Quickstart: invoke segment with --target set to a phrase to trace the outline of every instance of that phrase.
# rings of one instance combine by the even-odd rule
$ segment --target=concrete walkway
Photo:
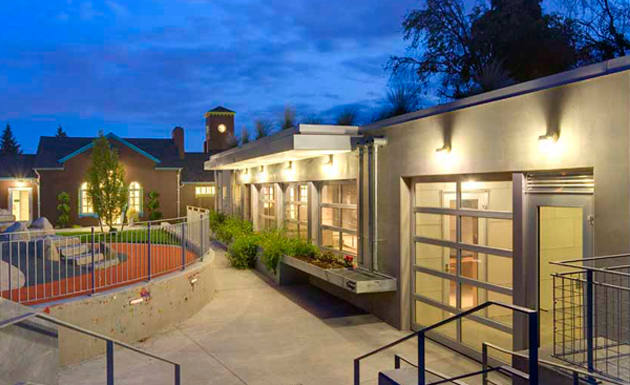
[[[312,286],[274,286],[253,271],[240,271],[230,268],[222,251],[217,250],[215,259],[217,286],[216,298],[191,319],[136,346],[182,364],[183,385],[295,385],[352,384],[354,358],[406,335],[364,312]],[[173,384],[172,367],[125,350],[117,350],[115,356],[116,384],[141,385]],[[104,356],[61,371],[59,384],[66,385],[105,384],[105,371]],[[416,358],[415,342],[410,342],[366,360],[362,364],[362,384],[376,384],[377,372],[393,368],[393,353],[398,352],[415,362]],[[475,370],[478,366],[437,345],[427,344],[428,364],[433,369],[454,375]]]

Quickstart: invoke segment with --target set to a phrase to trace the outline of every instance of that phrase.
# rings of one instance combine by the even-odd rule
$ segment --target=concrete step
[[[102,260],[99,262],[95,263],[95,268],[96,270],[111,267],[119,264],[120,262],[118,258],[114,258],[112,259]]]
[[[390,371],[384,371],[379,373],[378,381],[378,385],[418,385],[418,369],[413,367],[405,367],[405,368],[389,370]],[[441,378],[432,374],[427,373],[426,377],[427,383],[431,383],[442,380]]]
[[[60,243],[60,246],[58,246],[58,250],[64,258],[68,258],[78,256],[84,254],[88,254],[90,251],[90,245],[78,243],[74,244],[70,244],[66,245],[64,243]]]
[[[90,265],[92,262],[92,257],[91,253],[84,253],[86,254],[82,254],[66,258],[66,260],[74,263],[79,266],[83,266]],[[104,260],[105,258],[103,254],[101,253],[95,253],[94,256],[94,263],[98,263]]]

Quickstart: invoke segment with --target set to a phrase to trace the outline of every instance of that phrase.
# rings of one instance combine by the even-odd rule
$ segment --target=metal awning
[[[229,170],[250,168],[272,164],[311,158],[347,152],[352,150],[352,137],[358,136],[358,126],[313,125],[301,124],[298,127],[282,131],[273,135],[248,143],[241,147],[222,152],[211,157],[205,164],[205,170]]]

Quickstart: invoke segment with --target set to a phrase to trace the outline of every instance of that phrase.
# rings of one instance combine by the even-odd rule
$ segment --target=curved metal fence
[[[209,234],[209,216],[206,210],[189,211],[187,217],[173,219],[135,223],[113,232],[101,232],[99,228],[75,229],[4,234],[0,233],[0,297],[28,305],[38,304],[75,296],[86,295],[144,281],[184,269],[202,259],[210,247]]]

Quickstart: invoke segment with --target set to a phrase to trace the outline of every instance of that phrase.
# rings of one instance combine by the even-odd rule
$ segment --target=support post
[[[204,253],[204,228],[205,220],[203,216],[201,216],[200,219],[199,223],[200,233],[200,253],[199,257],[200,259],[203,257]]]
[[[181,368],[179,364],[176,364],[175,367],[175,385],[181,385]]]
[[[114,345],[113,341],[108,340],[106,343],[106,361],[107,381],[107,385],[114,385]]]
[[[354,362],[354,385],[360,385],[360,361],[357,359],[355,359]]]
[[[95,294],[95,286],[96,282],[95,275],[95,236],[94,227],[92,227],[91,230],[91,275],[92,291],[91,289],[92,294]]]
[[[587,353],[587,368],[590,373],[595,372],[594,359],[594,302],[593,271],[587,268],[586,275],[587,282],[586,285],[586,331]],[[594,383],[594,379],[589,377],[589,382]]]
[[[426,377],[425,354],[425,336],[423,331],[418,334],[418,385],[426,385]]]
[[[152,250],[151,243],[151,223],[150,221],[147,225],[147,230],[148,250],[147,252],[148,260],[147,264],[148,266],[147,280],[150,281],[151,279],[151,248]]]
[[[181,257],[182,265],[181,269],[185,271],[186,263],[186,251],[185,253],[186,245],[186,240],[185,236],[186,230],[185,232],[186,227],[184,222],[182,222],[181,233]]]
[[[395,359],[395,366],[394,364],[395,369],[400,369],[401,365],[401,361],[400,356],[399,357],[396,353],[394,357]]]
[[[488,347],[486,343],[482,343],[482,370],[484,371],[482,375],[482,385],[487,385],[488,383],[488,373],[486,372],[488,369]]]
[[[538,345],[539,341],[538,334],[538,312],[533,312],[529,314],[528,321],[528,337],[529,359],[528,366],[529,364],[529,385],[538,385],[539,378],[538,373]]]

